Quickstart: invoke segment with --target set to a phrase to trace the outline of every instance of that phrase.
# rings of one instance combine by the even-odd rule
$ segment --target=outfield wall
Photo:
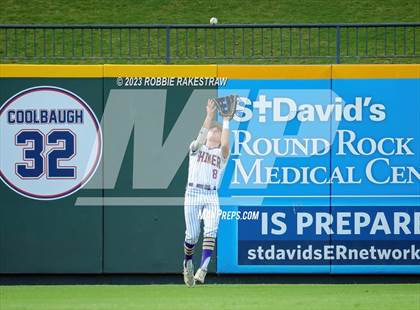
[[[184,235],[183,198],[187,175],[189,142],[195,138],[204,118],[207,99],[231,94],[240,95],[239,110],[231,124],[231,152],[219,190],[222,211],[216,258],[210,264],[210,271],[222,273],[420,273],[420,65],[320,65],[306,66],[186,65],[180,66],[150,65],[0,65],[0,165],[2,181],[0,185],[0,273],[179,273],[182,262],[182,244]]]

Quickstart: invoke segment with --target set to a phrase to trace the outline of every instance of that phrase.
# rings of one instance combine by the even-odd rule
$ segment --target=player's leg
[[[199,238],[200,232],[200,209],[201,209],[199,193],[193,190],[187,190],[185,196],[184,211],[185,223],[186,227],[184,245],[184,259],[187,261],[192,260],[194,252],[194,248]]]
[[[219,220],[219,203],[217,193],[210,192],[206,197],[204,208],[205,211],[203,219],[204,223],[203,246],[202,251],[202,256],[200,266],[195,275],[195,280],[203,283],[206,275],[208,266],[210,262],[215,246]]]
[[[188,287],[194,286],[195,283],[193,275],[194,275],[194,268],[192,259],[194,252],[194,248],[198,240],[200,233],[200,223],[199,214],[201,206],[200,207],[199,200],[200,198],[197,192],[193,190],[187,190],[185,195],[184,210],[185,223],[186,227],[184,245],[184,256],[183,267],[184,281]]]

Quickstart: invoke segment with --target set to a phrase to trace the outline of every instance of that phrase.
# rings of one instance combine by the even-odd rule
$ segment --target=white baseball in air
[[[218,19],[215,17],[211,17],[210,22],[210,24],[214,25],[218,23]]]

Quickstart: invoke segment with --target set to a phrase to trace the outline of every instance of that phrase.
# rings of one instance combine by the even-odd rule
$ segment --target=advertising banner
[[[221,190],[226,200],[219,233],[218,272],[229,273],[326,273],[420,273],[420,176],[419,171],[420,99],[419,66],[332,66],[330,72],[314,77],[310,66],[297,76],[296,68],[284,68],[279,72],[253,70],[259,79],[253,79],[247,66],[226,69],[226,74],[235,76],[220,93],[238,92],[241,97],[241,109],[236,118],[238,125],[232,132],[233,143],[230,162],[226,169]],[[270,78],[261,79],[265,73]]]

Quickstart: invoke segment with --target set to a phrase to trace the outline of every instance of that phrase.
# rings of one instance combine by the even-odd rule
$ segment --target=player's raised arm
[[[207,103],[206,110],[207,114],[203,124],[195,141],[194,140],[190,147],[192,152],[194,152],[198,149],[203,145],[205,144],[208,132],[215,118],[216,110],[216,105],[212,99],[209,99]]]
[[[221,149],[222,155],[225,159],[228,157],[230,148],[229,143],[229,124],[230,118],[228,117],[224,117],[223,124],[223,128],[221,138]]]
[[[213,99],[209,99],[207,103],[206,109],[207,113],[205,120],[203,124],[203,128],[205,128],[208,130],[212,125],[215,118],[216,112],[216,105]]]

